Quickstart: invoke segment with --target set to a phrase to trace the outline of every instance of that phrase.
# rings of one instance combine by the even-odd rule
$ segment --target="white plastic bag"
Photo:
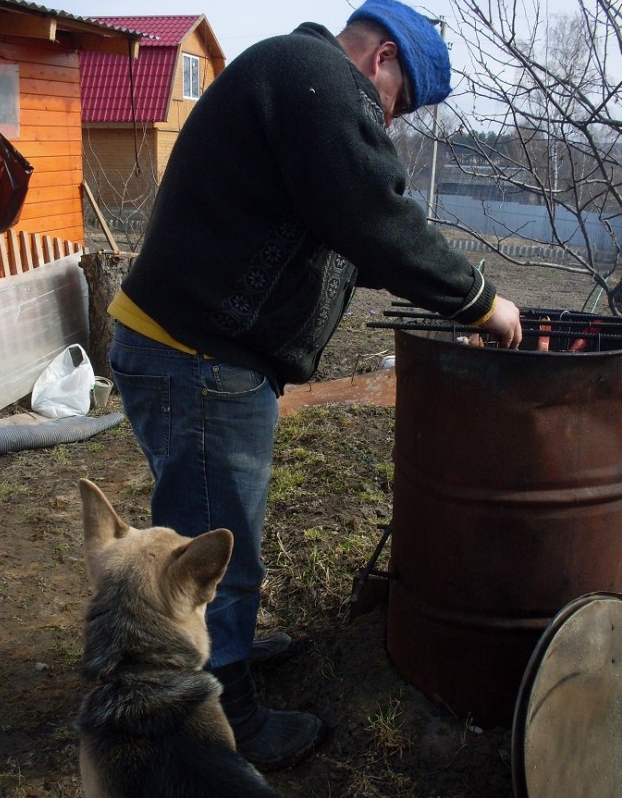
[[[60,418],[78,415],[87,415],[90,409],[91,393],[94,383],[94,372],[85,350],[77,343],[68,347],[56,356],[37,379],[32,391],[31,402],[32,410],[50,418]]]

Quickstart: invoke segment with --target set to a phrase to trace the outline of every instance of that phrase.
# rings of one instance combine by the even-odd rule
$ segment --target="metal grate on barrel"
[[[602,316],[586,312],[546,308],[521,308],[520,312],[523,335],[520,350],[565,353],[580,353],[613,351],[622,349],[622,318]],[[382,312],[386,320],[369,322],[368,327],[441,334],[445,338],[456,343],[468,343],[497,348],[497,342],[492,335],[476,327],[461,324],[436,314],[424,311],[406,302],[398,300],[392,303],[391,308]]]

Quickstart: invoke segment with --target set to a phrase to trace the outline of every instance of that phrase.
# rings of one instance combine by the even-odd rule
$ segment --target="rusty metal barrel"
[[[531,654],[548,623],[565,604],[587,592],[622,592],[622,350],[572,353],[503,350],[469,346],[396,329],[396,421],[394,455],[395,473],[388,618],[388,652],[393,663],[405,679],[458,714],[483,726],[510,725],[523,673]]]

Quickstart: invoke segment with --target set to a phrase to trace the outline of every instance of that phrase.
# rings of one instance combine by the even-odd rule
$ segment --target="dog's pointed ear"
[[[82,500],[85,556],[86,565],[89,576],[92,582],[97,572],[97,562],[99,554],[114,540],[126,536],[131,530],[130,525],[121,520],[101,490],[92,482],[86,479],[81,479],[79,483]]]
[[[190,601],[193,609],[198,606],[212,601],[218,584],[224,575],[233,550],[233,535],[228,529],[218,529],[200,535],[174,551],[168,574],[172,590],[182,592]]]

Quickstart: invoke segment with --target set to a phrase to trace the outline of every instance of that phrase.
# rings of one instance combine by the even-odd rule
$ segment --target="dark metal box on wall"
[[[581,595],[596,591],[622,591],[622,322],[549,311],[529,311],[524,315],[525,342],[519,351],[500,350],[493,345],[467,346],[455,341],[464,331],[425,315],[420,325],[407,314],[396,324],[396,404],[394,507],[388,621],[388,651],[401,675],[431,697],[438,698],[456,713],[483,725],[510,724],[521,679],[534,647],[552,618],[566,604]],[[548,351],[537,351],[544,320],[551,321]]]

